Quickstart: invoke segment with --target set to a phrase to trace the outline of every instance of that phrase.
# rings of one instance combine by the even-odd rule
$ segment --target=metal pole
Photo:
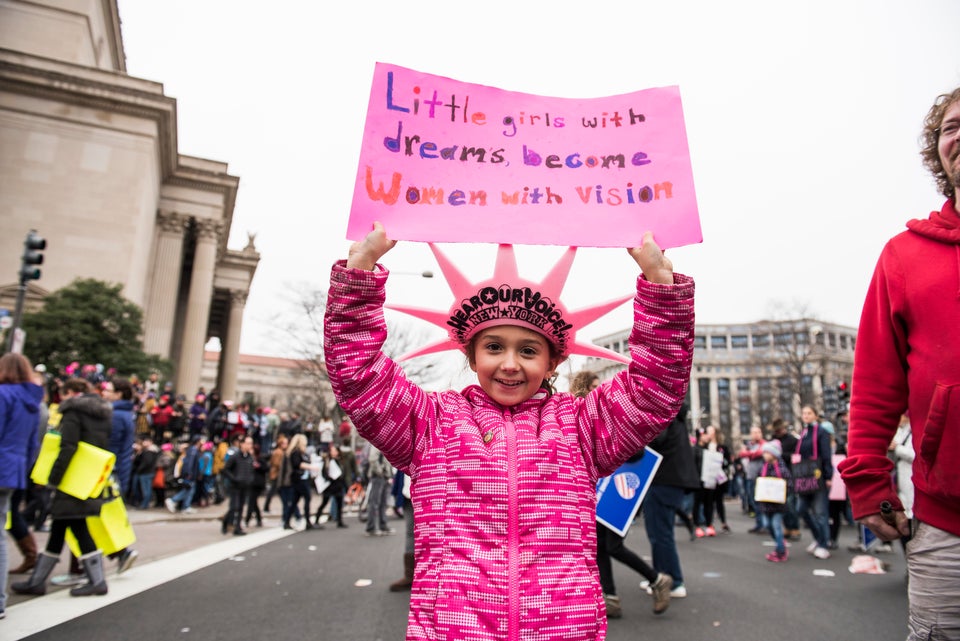
[[[7,351],[8,353],[13,351],[14,342],[17,331],[20,327],[21,320],[26,291],[26,282],[22,277],[19,283],[14,314],[13,324],[8,331]]]

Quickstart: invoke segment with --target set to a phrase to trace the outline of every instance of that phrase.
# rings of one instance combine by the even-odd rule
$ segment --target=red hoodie
[[[880,501],[890,501],[897,509],[901,506],[891,474],[893,463],[886,455],[902,414],[908,410],[916,456],[913,466],[913,482],[915,486],[914,513],[921,521],[960,536],[960,330],[960,221],[953,202],[947,201],[940,212],[932,212],[928,220],[911,220],[906,231],[892,238],[882,251],[865,300],[857,338],[852,385],[848,456],[839,468],[850,495],[856,519],[880,512]]]

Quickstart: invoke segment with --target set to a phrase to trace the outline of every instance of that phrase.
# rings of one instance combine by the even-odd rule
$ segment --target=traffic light
[[[36,230],[30,230],[25,239],[24,244],[24,250],[19,274],[21,284],[25,284],[28,280],[35,280],[41,278],[41,270],[36,266],[43,263],[44,257],[41,251],[46,248],[46,240],[38,235]]]
[[[850,397],[849,384],[845,381],[841,381],[837,386],[838,398],[841,408],[845,408],[849,402]]]
[[[823,389],[824,412],[826,416],[835,416],[839,410],[838,401],[838,386],[828,385]]]

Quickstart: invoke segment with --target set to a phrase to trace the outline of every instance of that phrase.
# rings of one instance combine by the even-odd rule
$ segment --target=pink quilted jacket
[[[689,384],[694,326],[692,279],[676,274],[676,285],[657,285],[638,278],[634,325],[630,339],[632,365],[582,400],[564,392],[549,397],[543,392],[514,407],[500,407],[476,385],[459,392],[427,393],[406,379],[399,366],[379,351],[387,334],[382,309],[387,272],[380,267],[374,272],[346,269],[342,261],[333,267],[325,323],[325,360],[335,395],[360,432],[412,479],[411,495],[416,517],[415,573],[407,631],[407,640],[496,641],[604,640],[607,625],[595,557],[595,488],[598,478],[609,474],[659,433],[675,417]]]

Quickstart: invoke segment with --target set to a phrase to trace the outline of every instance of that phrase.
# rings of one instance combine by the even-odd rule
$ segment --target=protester
[[[57,562],[65,541],[68,527],[76,539],[81,553],[80,560],[89,583],[72,588],[70,592],[72,596],[102,595],[107,593],[102,554],[92,539],[87,526],[86,517],[99,515],[101,502],[94,498],[82,500],[56,489],[51,510],[53,520],[45,551],[41,552],[29,581],[11,584],[11,588],[17,593],[43,595],[46,591],[46,581]],[[59,408],[62,415],[59,428],[61,437],[59,454],[49,474],[48,488],[57,488],[81,441],[102,449],[108,448],[112,422],[112,409],[109,403],[94,393],[89,383],[83,378],[69,378],[61,388],[63,400]]]
[[[263,513],[269,513],[271,501],[274,495],[279,493],[279,485],[280,473],[287,446],[287,437],[281,434],[277,436],[276,446],[270,453],[269,459],[268,486],[263,509]]]
[[[787,496],[793,493],[790,487],[790,473],[782,459],[783,452],[781,442],[775,439],[763,443],[761,447],[762,457],[762,464],[757,478],[776,478],[785,480],[783,502],[769,501],[753,501],[761,517],[761,527],[769,532],[774,542],[775,548],[773,552],[767,554],[765,558],[772,562],[785,562],[788,558],[783,529],[783,515],[787,508]]]
[[[597,561],[600,584],[604,594],[606,616],[610,618],[620,618],[623,613],[614,578],[611,559],[616,559],[645,578],[654,600],[653,608],[654,614],[661,614],[669,607],[670,597],[673,581],[669,575],[658,573],[624,543],[624,537],[615,532],[598,520],[596,524],[597,546]],[[591,371],[580,371],[572,378],[569,392],[578,398],[583,398],[600,385],[599,377]],[[644,454],[642,450],[627,460],[631,462],[639,460]]]
[[[749,438],[740,452],[738,456],[743,462],[745,500],[750,514],[755,517],[755,523],[753,528],[748,531],[758,535],[764,533],[764,527],[754,499],[755,482],[764,462],[762,447],[765,443],[760,426],[753,426],[750,430]]]
[[[310,529],[314,527],[310,522],[310,505],[313,489],[310,473],[320,471],[320,465],[311,463],[310,456],[307,452],[307,437],[301,433],[297,433],[289,440],[286,457],[289,463],[290,475],[290,482],[292,489],[292,506],[299,515],[299,502],[303,502],[304,529]]]
[[[801,534],[798,515],[796,507],[796,494],[791,492],[788,496],[786,510],[783,517],[784,533],[785,538],[790,541],[797,541],[801,539]],[[774,439],[779,441],[781,445],[781,451],[785,453],[794,453],[798,440],[789,430],[786,422],[781,418],[776,418],[771,424],[771,432]],[[788,471],[792,471],[791,456],[784,456],[784,463]]]
[[[238,536],[247,534],[241,525],[244,508],[248,502],[249,493],[255,479],[254,467],[255,461],[253,453],[254,447],[253,437],[248,436],[241,439],[237,452],[228,458],[223,468],[222,473],[229,482],[230,499],[228,512],[223,521],[222,532],[225,533],[232,526],[233,534]]]
[[[387,525],[386,512],[390,478],[393,476],[393,470],[381,451],[371,445],[368,453],[367,474],[368,481],[367,492],[367,498],[368,514],[366,526],[366,536],[376,536],[393,534],[394,530]],[[342,511],[342,500],[338,512]],[[341,484],[345,486],[345,481]]]
[[[603,599],[597,576],[595,531],[582,525],[595,519],[595,483],[641,449],[675,417],[688,386],[693,346],[693,280],[677,274],[648,233],[641,248],[628,250],[644,273],[637,279],[630,367],[582,399],[552,392],[550,380],[571,349],[587,349],[574,342],[574,328],[556,295],[561,288],[554,277],[543,286],[517,278],[509,247],[501,247],[498,273],[478,290],[457,292],[456,300],[480,299],[480,291],[491,302],[498,287],[515,288],[541,300],[537,318],[504,324],[500,315],[470,327],[467,310],[456,304],[451,317],[465,322],[450,330],[450,346],[463,349],[480,385],[430,395],[406,379],[400,367],[380,351],[387,334],[382,312],[387,271],[376,263],[393,245],[380,223],[333,268],[325,321],[325,362],[336,398],[363,437],[382,450],[393,465],[411,474],[416,519],[416,560],[407,639],[489,638],[594,639],[604,637]],[[455,289],[465,289],[467,281],[459,280]]]
[[[258,503],[259,498],[266,488],[266,480],[269,467],[269,456],[262,453],[255,437],[252,454],[253,464],[253,479],[248,493],[244,521],[245,527],[249,528],[251,520],[255,518],[257,527],[263,527],[263,516]]]
[[[668,575],[673,579],[673,587],[670,592],[671,598],[686,598],[687,592],[675,538],[675,515],[686,516],[683,506],[685,496],[697,490],[700,486],[698,469],[695,465],[693,451],[690,445],[685,420],[689,407],[684,404],[671,424],[650,443],[649,447],[661,455],[663,459],[652,481],[642,506],[645,529],[651,548],[652,565],[655,571]],[[693,536],[693,526],[689,521],[687,526]]]
[[[203,433],[205,429],[207,416],[205,402],[206,398],[204,394],[199,393],[195,395],[194,402],[187,412],[187,418],[189,433],[191,439]]]
[[[103,383],[101,391],[103,398],[112,403],[113,412],[113,423],[110,438],[110,451],[116,455],[116,461],[113,473],[125,496],[130,490],[132,473],[134,433],[134,416],[133,391],[128,380],[120,377],[116,377]]]
[[[161,395],[156,405],[150,411],[150,416],[155,442],[161,442],[166,438],[175,438],[169,431],[170,423],[174,413],[174,409],[170,402],[170,397],[166,395]]]
[[[807,552],[820,559],[830,558],[829,507],[829,490],[831,485],[833,472],[832,451],[829,432],[821,428],[816,411],[810,406],[804,406],[801,411],[803,429],[795,450],[792,454],[792,473],[795,485],[801,481],[802,475],[798,467],[805,462],[811,462],[821,482],[816,488],[809,490],[796,489],[798,513],[807,525],[814,539],[807,547]]]
[[[912,428],[908,417],[906,413],[901,419],[900,425],[889,447],[889,452],[895,464],[895,469],[894,473],[898,496],[908,518],[913,519],[914,488],[912,478],[912,468],[916,457],[912,440]],[[901,541],[905,551],[908,537],[901,537]]]
[[[323,455],[320,470],[320,476],[328,483],[322,494],[322,501],[317,511],[314,526],[321,529],[320,518],[324,508],[332,501],[331,510],[331,520],[336,521],[337,528],[344,528],[349,527],[343,521],[345,485],[340,462],[340,450],[334,445],[330,445],[328,451]],[[304,512],[309,518],[309,511]],[[369,516],[373,515],[372,509]],[[303,435],[297,435],[295,439]]]
[[[177,513],[179,507],[184,514],[192,514],[197,511],[192,506],[200,469],[199,463],[200,449],[203,437],[198,435],[191,441],[175,464],[174,469],[174,475],[178,482],[179,491],[171,497],[166,499],[164,503],[166,508],[172,513]]]
[[[852,503],[853,515],[885,542],[913,535],[907,546],[909,581],[909,639],[960,638],[960,423],[957,412],[957,383],[960,379],[960,341],[954,338],[960,315],[956,294],[960,239],[956,192],[960,182],[960,86],[948,94],[939,95],[924,120],[922,159],[947,200],[939,211],[907,223],[907,229],[889,241],[881,253],[866,296],[858,332],[853,372],[847,458],[840,467]],[[903,413],[909,413],[915,454],[913,473],[915,526],[913,530],[894,484],[888,450]]]
[[[6,523],[7,513],[11,508],[11,498],[16,491],[26,489],[29,471],[39,451],[38,426],[40,418],[40,407],[44,394],[43,388],[34,381],[34,374],[30,362],[20,354],[9,353],[0,357],[0,523]],[[26,572],[36,564],[37,554],[36,541],[20,518],[15,531],[11,518],[11,534],[24,558],[22,564],[10,573]],[[0,618],[5,617],[6,595],[5,589],[8,570],[7,536],[0,536]],[[13,505],[14,510],[18,510],[18,505]]]
[[[389,588],[391,592],[409,591],[412,585],[415,567],[415,524],[413,507],[410,497],[410,477],[399,471],[395,477],[395,484],[399,485],[399,493],[402,498],[402,512],[405,523],[405,542],[403,558],[404,575],[390,584]]]
[[[728,479],[724,469],[728,461],[726,450],[719,442],[717,429],[713,425],[697,430],[697,442],[694,448],[694,458],[696,469],[701,470],[701,478],[700,487],[694,496],[693,511],[694,521],[697,525],[695,532],[697,538],[710,537],[715,537],[717,532],[713,524],[715,511],[718,505],[723,508],[723,490]],[[721,462],[716,472],[705,478],[703,473],[706,456],[704,452],[709,452],[714,456],[719,456]],[[724,514],[720,521],[726,526]]]
[[[112,427],[110,435],[110,450],[116,458],[113,474],[121,490],[121,499],[129,493],[131,482],[134,452],[133,445],[134,440],[133,391],[129,381],[121,377],[115,377],[102,383],[101,396],[112,404]],[[138,557],[138,552],[130,548],[125,548],[113,554],[108,558],[119,559],[119,574],[129,570]]]
[[[138,507],[143,510],[149,509],[151,498],[153,494],[153,483],[157,473],[160,450],[154,443],[151,436],[147,434],[140,440],[139,450],[134,459],[133,468],[134,485],[137,489]]]

